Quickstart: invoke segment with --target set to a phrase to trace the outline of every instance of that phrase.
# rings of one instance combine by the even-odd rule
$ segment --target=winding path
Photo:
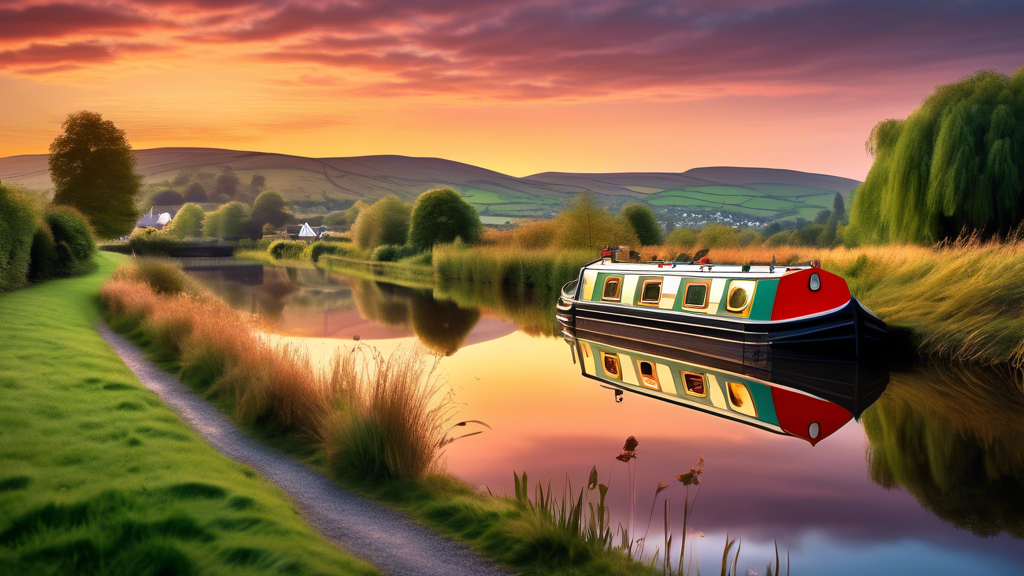
[[[339,487],[327,478],[292,459],[255,441],[242,431],[226,416],[171,375],[152,364],[136,346],[101,322],[97,329],[144,385],[155,392],[210,444],[229,457],[249,466],[290,495],[307,521],[330,540],[355,556],[365,559],[386,574],[395,576],[506,575],[510,573],[486,561],[467,548],[418,525],[402,514]]]

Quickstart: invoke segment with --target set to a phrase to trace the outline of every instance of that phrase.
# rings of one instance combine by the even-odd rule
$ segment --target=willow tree
[[[1004,235],[1024,221],[1024,191],[1021,173],[1024,168],[1024,67],[1011,77],[991,71],[982,71],[952,84],[941,86],[905,119],[884,119],[872,129],[865,147],[875,160],[864,183],[858,188],[851,212],[851,234],[862,241],[877,242],[891,241],[929,243],[956,236],[963,232],[977,232],[984,236]]]

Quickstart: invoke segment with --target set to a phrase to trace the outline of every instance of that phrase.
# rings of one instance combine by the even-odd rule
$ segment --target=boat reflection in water
[[[801,438],[813,445],[833,434],[879,398],[889,378],[885,370],[866,363],[847,365],[832,375],[818,363],[810,363],[807,371],[800,371],[796,365],[790,365],[782,377],[783,383],[743,374],[743,365],[713,367],[688,361],[688,352],[606,334],[567,329],[562,334],[573,350],[574,360],[578,360],[584,376],[598,381],[615,392],[615,401],[622,401],[624,392],[630,392],[699,410],[775,433]],[[844,389],[845,406],[808,393],[830,385]],[[629,334],[642,338],[643,332],[633,328]]]

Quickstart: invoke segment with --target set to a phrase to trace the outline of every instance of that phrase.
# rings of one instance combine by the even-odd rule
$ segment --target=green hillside
[[[430,188],[449,187],[459,192],[487,218],[543,218],[555,215],[566,200],[580,193],[593,193],[601,204],[616,210],[628,202],[646,202],[668,220],[681,213],[728,213],[757,222],[796,217],[813,218],[821,209],[830,208],[835,192],[846,195],[860,182],[827,175],[763,168],[723,167],[698,168],[679,173],[547,173],[516,177],[462,163],[436,158],[418,158],[390,155],[343,158],[309,158],[279,154],[198,148],[164,148],[136,151],[139,172],[144,176],[146,198],[170,189],[182,193],[193,183],[201,184],[213,201],[225,201],[214,197],[217,177],[227,169],[239,179],[238,191],[231,198],[250,202],[262,188],[280,191],[294,212],[305,215],[321,214],[346,207],[359,200],[371,202],[392,193],[409,202]],[[45,154],[0,158],[0,181],[42,191],[51,188]],[[250,187],[254,175],[265,178],[264,188]]]

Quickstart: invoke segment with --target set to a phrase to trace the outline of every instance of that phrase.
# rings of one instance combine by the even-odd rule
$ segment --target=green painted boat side
[[[696,365],[641,353],[636,351],[610,346],[592,341],[583,340],[579,342],[588,344],[593,353],[591,358],[586,358],[580,353],[580,361],[588,364],[591,372],[597,379],[621,387],[641,391],[649,395],[672,396],[674,401],[686,404],[701,404],[712,410],[723,411],[713,405],[710,394],[704,397],[690,395],[685,393],[682,378],[683,371],[713,376],[717,385],[722,387],[722,393],[727,399],[728,395],[727,383],[731,382],[745,385],[749,391],[758,415],[752,417],[735,412],[727,407],[726,412],[732,412],[735,417],[743,419],[754,419],[773,427],[779,427],[779,422],[775,409],[770,386],[762,382],[750,379],[737,374],[714,370],[704,366]],[[606,376],[601,363],[601,352],[629,357],[633,365],[631,369],[637,371],[636,362],[646,361],[666,366],[671,370],[674,390],[654,391],[626,381]],[[709,380],[706,385],[712,385]]]

